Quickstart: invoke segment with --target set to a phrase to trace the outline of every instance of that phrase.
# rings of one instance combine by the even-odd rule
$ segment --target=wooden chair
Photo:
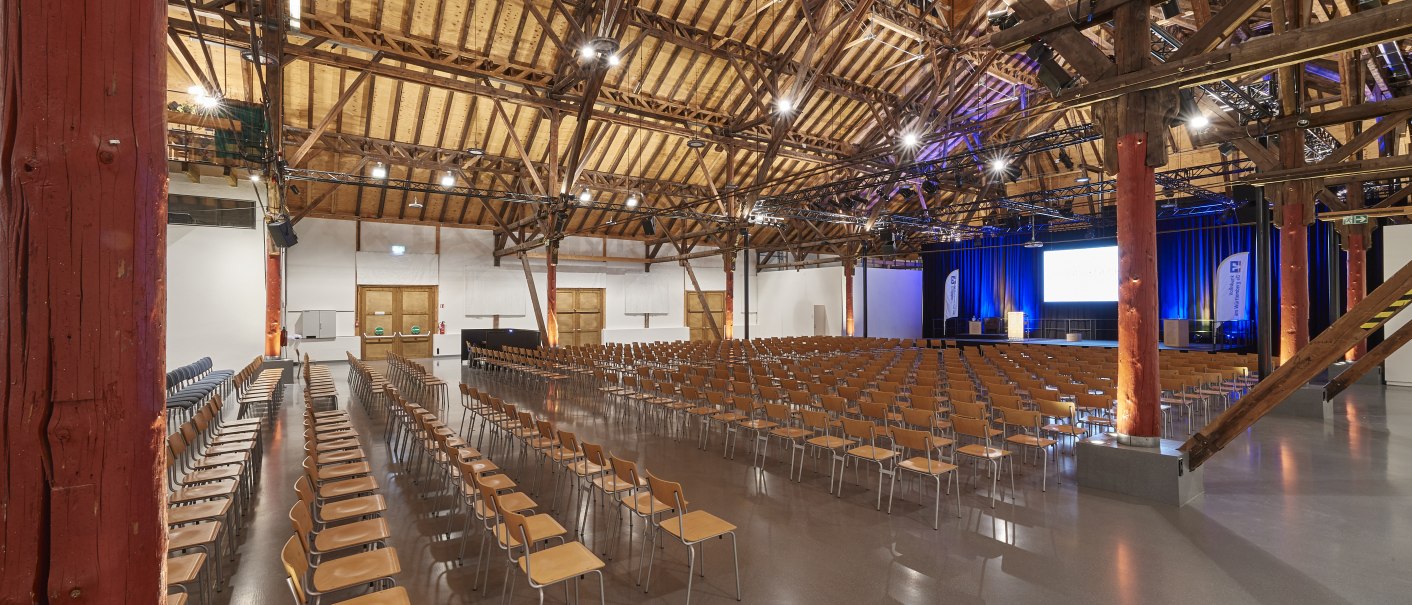
[[[844,434],[848,437],[857,440],[860,445],[846,450],[841,460],[842,466],[839,477],[839,487],[836,496],[841,498],[843,475],[849,459],[855,460],[855,474],[858,464],[865,462],[878,466],[878,493],[876,507],[880,511],[883,475],[890,476],[895,483],[895,473],[890,467],[898,453],[890,448],[877,447],[879,432],[876,425],[872,421],[843,418]]]
[[[993,429],[987,420],[959,415],[952,415],[953,429],[958,437],[969,437],[975,442],[955,448],[955,455],[973,459],[973,484],[975,476],[975,464],[982,460],[989,464],[993,481],[991,491],[992,508],[995,508],[997,482],[1000,469],[1003,463],[1009,459],[1011,452],[992,446]],[[1014,490],[1013,463],[1010,467],[1012,500]]]
[[[400,572],[400,565],[395,548],[383,548],[354,554],[325,562],[311,569],[307,554],[303,549],[301,540],[296,536],[291,536],[282,549],[281,560],[288,576],[296,601],[301,604],[317,605],[324,596],[364,585],[372,584],[385,589],[396,585],[393,576]]]
[[[704,542],[727,535],[731,536],[736,585],[737,600],[741,600],[741,593],[736,526],[710,513],[703,511],[689,511],[681,484],[654,477],[649,471],[647,477],[649,488],[654,501],[671,503],[673,515],[659,520],[656,527],[681,541],[688,548],[688,581],[686,601],[689,605],[696,566],[696,547],[701,544],[703,564],[702,576],[704,577]],[[652,548],[645,593],[650,591],[651,577],[656,548]]]
[[[954,464],[941,460],[938,454],[939,450],[935,445],[929,432],[903,428],[892,428],[891,434],[894,441],[903,451],[902,456],[906,459],[898,463],[897,470],[929,478],[935,482],[936,494],[934,521],[934,530],[939,529],[939,521],[941,486],[941,476],[947,476],[947,487],[949,492],[957,468]],[[956,516],[960,518],[960,489],[956,489],[957,505]],[[889,492],[889,514],[892,507],[893,493],[890,487]],[[912,456],[906,457],[909,452]]]
[[[999,408],[1002,424],[1006,433],[1005,442],[1018,447],[1037,450],[1038,454],[1044,459],[1042,474],[1042,491],[1047,491],[1047,465],[1049,457],[1049,448],[1058,441],[1042,436],[1041,423],[1042,417],[1039,411],[1018,410],[1006,408]]]

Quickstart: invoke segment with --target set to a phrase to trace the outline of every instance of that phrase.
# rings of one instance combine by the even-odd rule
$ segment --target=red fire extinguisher
[[[438,334],[442,335],[446,334],[446,323],[444,320],[439,322],[438,329]]]

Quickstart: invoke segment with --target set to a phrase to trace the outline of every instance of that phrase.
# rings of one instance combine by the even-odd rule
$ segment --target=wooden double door
[[[429,358],[433,356],[433,338],[437,325],[437,286],[382,286],[360,285],[358,289],[358,305],[357,314],[362,343],[361,358],[367,361],[382,361],[390,351],[411,358]]]
[[[602,333],[604,322],[604,288],[581,288],[577,289],[559,288],[556,292],[556,310],[555,315],[558,327],[559,346],[597,345],[602,343]]]
[[[716,324],[720,329],[724,330],[725,320],[725,291],[703,291],[707,306],[702,306],[701,298],[695,290],[686,290],[685,295],[685,321],[689,331],[691,341],[711,341],[718,340],[716,333],[712,328],[708,313],[715,318]]]

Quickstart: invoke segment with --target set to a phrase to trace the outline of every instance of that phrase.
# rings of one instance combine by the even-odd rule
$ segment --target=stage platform
[[[964,335],[960,336],[931,339],[946,341],[948,347],[965,346],[973,346],[985,344],[998,344],[1002,343],[1102,347],[1114,348],[1118,345],[1117,340],[1092,340],[1070,341],[1063,339],[1037,338],[1029,338],[1018,340],[1010,340],[1001,335]],[[1178,350],[1210,352],[1220,350],[1230,350],[1240,348],[1231,346],[1220,346],[1209,344],[1194,344],[1184,347],[1170,347],[1159,342],[1159,348],[1163,350]]]

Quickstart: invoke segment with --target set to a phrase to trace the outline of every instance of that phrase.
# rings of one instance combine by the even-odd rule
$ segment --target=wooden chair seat
[[[848,455],[874,461],[881,461],[890,459],[898,455],[897,452],[890,449],[876,447],[868,445],[853,448],[847,451]]]
[[[335,605],[411,605],[405,588],[400,586],[367,594],[347,600],[340,601]]]
[[[686,409],[686,413],[697,416],[714,416],[720,412],[717,408],[710,406],[699,406]]]
[[[218,455],[206,456],[192,463],[193,467],[199,470],[232,465],[242,466],[250,460],[250,455],[247,453],[232,453]]]
[[[1029,435],[1012,435],[1005,440],[1008,442],[1027,447],[1047,447],[1056,443],[1055,439],[1051,439]]]
[[[931,475],[941,475],[957,469],[956,465],[936,460],[929,460],[925,457],[913,457],[899,463],[898,467],[915,472]]]
[[[835,436],[820,436],[808,439],[806,442],[814,446],[830,449],[835,449],[848,446],[857,442],[855,441]]]
[[[368,516],[386,511],[386,502],[382,495],[369,495],[324,503],[319,509],[319,517],[326,522],[333,522],[355,517]]]
[[[232,480],[225,480],[198,485],[184,487],[176,491],[168,500],[172,503],[182,503],[224,497],[233,497],[239,489],[239,482]]]
[[[218,520],[226,517],[233,504],[234,500],[227,498],[213,500],[178,506],[172,506],[168,508],[167,517],[167,525],[173,525],[184,524],[204,520]]]
[[[205,448],[203,452],[207,458],[218,455],[249,453],[256,447],[254,443],[230,443],[232,444],[215,445],[211,445]]]
[[[665,519],[659,524],[661,528],[670,534],[689,543],[693,543],[719,536],[737,530],[736,526],[708,512],[698,510],[689,512],[677,518]]]
[[[606,469],[606,467],[593,463],[586,459],[576,461],[568,466],[570,471],[581,477],[596,475],[603,473]]]
[[[762,431],[772,429],[778,426],[776,423],[761,419],[755,419],[741,421],[737,424],[744,428],[758,431]]]
[[[500,470],[500,467],[490,460],[480,459],[469,461],[465,465],[469,471],[477,475],[483,475]]]
[[[500,494],[499,497],[498,507],[502,510],[507,510],[513,512],[519,512],[536,508],[539,505],[526,494],[522,492],[512,492],[504,494]],[[476,501],[476,514],[480,517],[494,516],[494,512],[487,509],[483,500]]]
[[[317,464],[320,466],[366,460],[366,455],[362,449],[350,449],[331,452],[321,453],[317,454]]]
[[[238,479],[243,474],[243,465],[237,464],[233,465],[217,466],[195,471],[186,475],[180,479],[180,483],[184,485],[204,483],[229,479]]]
[[[641,487],[646,485],[646,481],[640,480],[636,486],[629,481],[623,480],[615,475],[610,474],[606,476],[593,479],[594,485],[608,494],[612,494],[633,489],[636,487]]]
[[[780,427],[770,431],[771,435],[787,439],[799,439],[813,435],[813,431],[797,427]]]
[[[538,585],[552,584],[604,568],[604,563],[579,541],[565,544],[541,550],[519,558],[518,563],[521,570],[528,573],[531,581]]]
[[[223,524],[218,521],[210,521],[168,529],[168,551],[175,551],[213,543],[219,536]]]
[[[187,584],[195,581],[207,559],[206,553],[198,552],[165,559],[166,578],[169,585]]]
[[[318,490],[319,499],[331,500],[354,494],[372,492],[378,490],[378,485],[374,477],[372,475],[344,480],[328,482],[320,486]]]
[[[724,423],[735,423],[743,420],[747,420],[748,416],[734,412],[723,412],[711,416],[711,420]]]
[[[640,493],[624,496],[620,501],[627,506],[640,515],[644,515],[655,514],[672,511],[674,507],[654,498],[650,492],[645,491]]]
[[[994,459],[998,459],[1010,455],[1009,451],[991,447],[990,448],[977,444],[973,444],[960,447],[956,451],[957,454],[965,455],[979,458]]]
[[[336,559],[326,561],[314,569],[311,580],[311,587],[317,592],[329,592],[368,583],[383,578],[395,575],[401,571],[395,548],[382,548],[376,550],[358,553]]]
[[[525,517],[525,530],[530,541],[534,543],[567,535],[569,531],[550,515],[544,513]],[[495,535],[501,547],[518,548],[521,544],[520,536],[513,534],[508,535],[509,545],[506,544],[507,533],[505,523],[499,523],[495,528]]]
[[[1073,436],[1080,436],[1086,434],[1086,430],[1075,425],[1065,424],[1050,424],[1042,427],[1043,431]]]
[[[370,465],[366,462],[351,462],[349,463],[338,464],[322,467],[317,470],[317,478],[321,481],[334,480],[356,476],[367,475],[371,474],[371,470]]]
[[[228,435],[214,436],[209,443],[212,446],[231,446],[254,445],[257,440],[254,436],[257,433],[237,433]]]
[[[580,452],[561,447],[556,447],[549,450],[547,454],[550,459],[557,463],[563,464],[568,461],[579,459],[582,455]]]
[[[314,448],[315,451],[320,453],[334,451],[352,449],[361,449],[361,442],[355,437],[353,438],[345,438],[323,441],[318,441]]]
[[[390,532],[386,522],[383,518],[375,518],[327,528],[315,536],[314,543],[315,549],[322,552],[329,552],[343,549],[387,540],[390,536]]]

